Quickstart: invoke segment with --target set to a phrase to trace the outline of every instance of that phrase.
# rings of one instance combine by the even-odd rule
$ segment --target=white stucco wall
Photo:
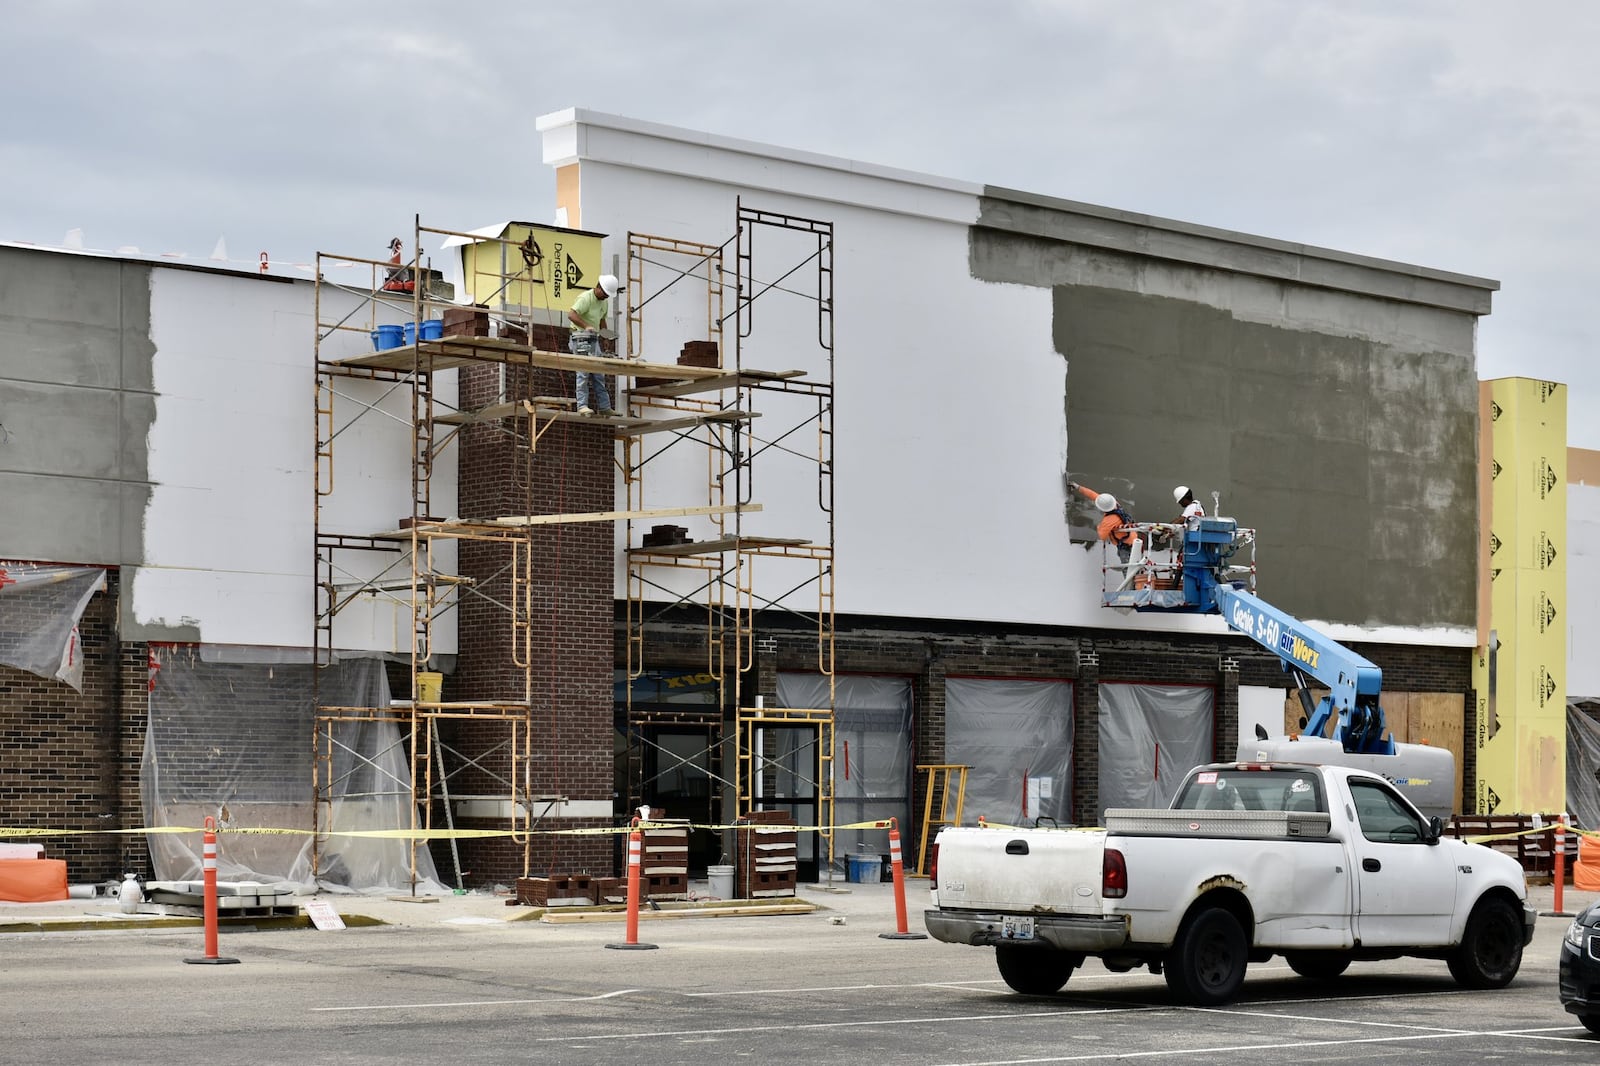
[[[1070,544],[1063,517],[1068,430],[1065,419],[1066,359],[1054,350],[1050,288],[979,281],[968,266],[968,227],[978,218],[980,186],[586,112],[570,111],[541,118],[545,161],[553,167],[579,163],[582,226],[606,233],[604,260],[624,262],[628,231],[716,244],[734,237],[736,199],[749,207],[832,222],[835,234],[837,610],[843,613],[1186,632],[1226,632],[1221,618],[1122,614],[1099,606],[1101,550]],[[814,499],[814,468],[764,477],[757,499],[767,510],[745,526],[780,536],[815,535],[783,501]],[[779,371],[798,364],[779,344],[787,330],[800,340],[815,332],[814,318],[795,310],[792,320],[760,320],[745,351],[744,365]],[[1331,627],[1331,637],[1460,645],[1472,639],[1466,631]],[[647,323],[696,325],[694,313],[674,314],[663,299],[645,310]],[[668,506],[669,465],[650,470],[653,506]],[[683,455],[680,500],[692,500],[704,476]],[[759,255],[774,239],[757,227],[755,279],[770,281]],[[651,359],[670,362],[676,346],[652,338]],[[814,268],[802,267],[789,280],[798,288],[814,287]],[[757,421],[757,435],[774,430],[777,418]]]
[[[275,283],[217,273],[156,269],[151,279],[151,326],[156,414],[147,442],[152,495],[144,517],[144,566],[135,569],[132,584],[133,619],[141,626],[172,627],[173,637],[212,643],[307,647],[313,638],[313,529],[314,387],[312,285]],[[393,529],[411,512],[409,390],[390,383],[341,378],[335,380],[334,494],[324,498],[323,531],[365,535]],[[352,649],[401,651],[409,648],[410,610],[407,592],[358,600],[336,620],[335,645]],[[336,556],[349,581],[375,575],[388,565],[402,579],[410,578],[407,557],[345,551]],[[435,510],[454,513],[455,475],[453,456],[435,469]],[[437,650],[455,651],[455,618],[447,615],[434,627]],[[324,346],[324,357],[367,347],[365,336],[351,333]],[[453,400],[453,380],[439,383]]]

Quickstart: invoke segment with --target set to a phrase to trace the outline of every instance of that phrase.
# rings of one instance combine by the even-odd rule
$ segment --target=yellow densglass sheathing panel
[[[560,321],[581,289],[592,288],[601,274],[601,234],[512,221],[499,233],[500,241],[480,241],[462,247],[463,285],[472,302],[505,312],[532,317],[536,321]]]
[[[1491,628],[1498,643],[1479,651],[1474,663],[1474,683],[1479,693],[1477,745],[1477,809],[1479,813],[1552,813],[1565,808],[1566,490],[1566,386],[1522,377],[1491,381],[1490,432],[1492,437],[1489,565]]]

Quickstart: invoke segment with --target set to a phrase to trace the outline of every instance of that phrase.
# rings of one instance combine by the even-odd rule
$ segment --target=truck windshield
[[[1305,770],[1228,768],[1198,771],[1190,777],[1172,803],[1173,810],[1260,811],[1326,812],[1318,776]]]

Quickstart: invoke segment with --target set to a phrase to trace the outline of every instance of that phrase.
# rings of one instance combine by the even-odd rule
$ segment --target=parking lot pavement
[[[1592,1062],[1600,1047],[1559,1005],[1555,966],[1565,919],[1543,918],[1516,982],[1501,991],[1463,991],[1438,960],[1356,963],[1345,977],[1324,984],[1295,977],[1280,960],[1252,966],[1237,1002],[1212,1010],[1176,1006],[1161,979],[1142,970],[1118,975],[1091,961],[1055,997],[1018,996],[1000,981],[990,949],[882,938],[896,926],[892,885],[802,885],[797,898],[818,908],[795,916],[642,921],[640,935],[658,951],[607,951],[624,936],[621,924],[548,924],[488,893],[421,902],[336,897],[347,915],[369,910],[388,924],[339,933],[224,930],[220,945],[240,966],[184,966],[201,946],[198,929],[149,928],[140,935],[100,935],[105,926],[50,935],[0,935],[0,1000],[21,1024],[10,1030],[0,1061],[164,1061],[197,1053],[256,1062],[387,1061],[552,1062],[585,1066],[635,1061],[667,1065],[743,1058],[769,1063],[976,1064],[1226,1058],[1231,1066],[1288,1061],[1386,1065],[1396,1060]],[[927,882],[912,881],[907,897],[910,927],[920,931]],[[1569,912],[1595,897],[1567,892]],[[1533,894],[1537,906],[1551,902],[1547,885]]]

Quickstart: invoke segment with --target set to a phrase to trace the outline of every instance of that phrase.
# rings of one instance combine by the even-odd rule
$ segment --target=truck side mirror
[[[1441,838],[1443,833],[1443,824],[1441,819],[1437,816],[1432,816],[1429,820],[1426,834],[1424,840],[1426,844],[1431,845],[1437,844]]]

